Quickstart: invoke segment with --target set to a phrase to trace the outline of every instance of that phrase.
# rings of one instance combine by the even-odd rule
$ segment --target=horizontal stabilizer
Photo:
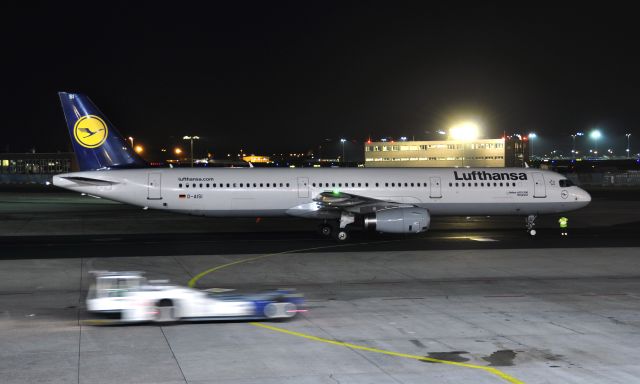
[[[116,182],[98,179],[85,177],[61,177],[61,178],[75,183],[80,185],[89,186],[110,186],[118,183]]]

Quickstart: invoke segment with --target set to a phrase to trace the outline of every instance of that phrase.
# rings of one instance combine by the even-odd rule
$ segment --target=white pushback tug
[[[303,297],[291,289],[280,289],[257,293],[243,294],[213,290],[201,290],[169,284],[168,281],[147,281],[142,272],[130,271],[92,271],[95,281],[90,285],[86,302],[88,311],[97,314],[114,314],[119,316],[121,322],[146,322],[150,321],[163,322],[179,321],[285,319],[294,317],[298,312],[302,311]]]

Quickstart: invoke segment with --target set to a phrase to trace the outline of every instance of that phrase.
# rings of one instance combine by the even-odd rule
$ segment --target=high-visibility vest
[[[561,217],[558,221],[561,228],[567,228],[568,224],[568,219],[565,217]]]

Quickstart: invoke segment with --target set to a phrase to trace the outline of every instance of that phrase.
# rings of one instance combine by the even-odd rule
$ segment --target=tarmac
[[[435,218],[432,231],[416,236],[378,236],[362,233],[345,245],[314,235],[315,224],[298,220],[216,220],[152,212],[66,193],[0,191],[0,382],[5,383],[420,383],[640,383],[640,370],[635,354],[640,343],[640,267],[637,235],[640,200],[630,193],[602,193],[585,209],[569,214],[570,232],[567,238],[560,237],[554,217],[539,218],[539,237],[526,236],[523,218]],[[134,325],[98,325],[84,309],[90,270],[143,270],[150,279],[160,278],[202,289],[214,287],[247,290],[294,287],[305,294],[308,311],[287,322],[218,322]]]

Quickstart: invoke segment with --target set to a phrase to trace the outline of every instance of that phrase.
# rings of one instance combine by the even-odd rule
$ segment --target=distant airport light
[[[190,140],[190,151],[191,163],[191,167],[194,167],[194,157],[193,142],[194,140],[198,140],[200,139],[199,136],[184,136],[183,139],[186,140]]]
[[[529,145],[530,155],[533,159],[534,154],[533,145],[533,139],[537,138],[537,134],[533,132],[530,132],[528,135],[528,139],[532,139],[531,140]]]
[[[182,153],[182,149],[180,148],[175,148],[174,153],[178,155],[180,155]]]
[[[407,141],[407,137],[403,136],[401,138],[400,136],[400,141]]]
[[[438,130],[437,133],[442,135],[446,135],[446,132],[442,130]]]
[[[141,145],[136,145],[134,149],[136,153],[140,154],[141,153],[145,150],[144,149]]]
[[[449,133],[450,137],[456,140],[476,140],[479,136],[479,127],[477,123],[468,121],[456,125],[450,128]]]
[[[594,152],[597,156],[598,150],[598,138],[599,140],[602,136],[601,132],[597,129],[594,129],[590,134],[590,136],[593,140],[594,138],[595,146],[595,150]]]

